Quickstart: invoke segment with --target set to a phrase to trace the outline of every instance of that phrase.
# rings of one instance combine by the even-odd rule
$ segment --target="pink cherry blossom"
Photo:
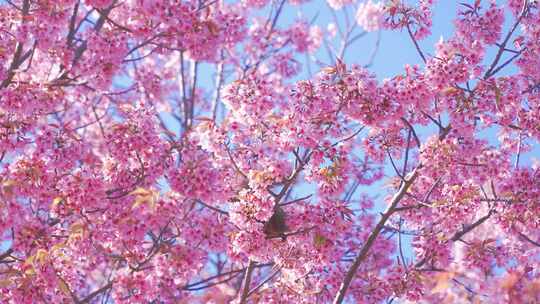
[[[449,33],[432,45],[431,32],[439,32],[437,1],[327,1],[328,6],[305,0],[277,1],[255,0],[229,1],[66,0],[52,1],[11,0],[0,3],[0,303],[425,303],[540,303],[540,169],[538,158],[540,135],[540,9],[537,1],[471,1],[443,3],[454,8]],[[418,58],[394,68],[380,55],[363,57],[371,47],[388,55],[361,37],[371,31],[395,31]],[[380,71],[387,68],[395,72],[382,79]],[[320,15],[312,13],[313,6],[321,7]]]
[[[343,8],[345,6],[354,3],[354,1],[352,0],[326,0],[327,4],[334,10],[339,10]]]
[[[370,32],[379,30],[382,24],[384,12],[384,4],[381,2],[375,3],[370,0],[366,1],[368,2],[364,2],[359,5],[356,14],[356,20],[359,25],[363,27],[366,31]]]

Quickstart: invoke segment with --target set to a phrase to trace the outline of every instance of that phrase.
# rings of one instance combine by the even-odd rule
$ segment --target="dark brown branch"
[[[421,144],[421,143],[414,128],[410,123],[409,121],[402,117],[401,120],[407,125],[410,130],[411,131],[416,143],[417,147],[420,148]]]
[[[280,16],[285,3],[287,2],[284,0],[282,0],[279,4],[278,8],[275,14],[269,29],[269,31],[267,35],[266,40],[268,40],[274,31],[276,25],[279,17]]]
[[[435,119],[430,115],[427,113],[423,111],[420,112],[425,115],[427,117],[434,123],[439,127],[440,131],[444,129],[444,128],[441,124],[440,122]]]
[[[23,42],[17,42],[17,43],[14,55],[10,65],[7,71],[7,76],[0,85],[0,89],[8,86],[11,82],[16,73],[15,70],[21,65],[24,60],[21,58],[23,50]],[[30,8],[30,0],[25,0],[22,5],[22,13],[21,11],[23,22],[24,23],[26,19],[25,16],[27,16]]]
[[[457,231],[451,239],[454,242],[462,238],[463,236],[482,224],[483,223],[490,218],[493,213],[494,213],[493,209],[492,209],[484,216],[479,219],[475,222],[469,225],[468,225],[458,232]]]
[[[518,232],[519,235],[524,239],[534,245],[538,247],[540,247],[540,242],[535,241],[530,238],[521,232]]]
[[[378,236],[383,229],[387,221],[395,211],[395,209],[410,187],[416,179],[418,175],[418,170],[422,167],[419,165],[404,182],[398,192],[393,197],[387,210],[383,213],[381,218],[374,229],[370,234],[368,238],[362,247],[358,255],[349,269],[339,289],[333,302],[335,304],[339,304],[343,302],[347,291],[360,265],[367,257],[369,251],[374,244]]]
[[[425,64],[427,62],[426,58],[421,49],[419,45],[410,28],[410,26],[411,25],[407,24],[407,30],[410,37],[414,44],[417,51],[422,59]]]
[[[207,204],[200,200],[196,200],[196,202],[207,208],[217,212],[224,215],[229,215],[228,212],[212,206]]]
[[[516,158],[514,165],[514,168],[517,169],[519,168],[520,157],[522,150],[522,143],[523,137],[521,133],[519,133],[519,140],[517,149]]]
[[[294,199],[294,200],[279,204],[279,206],[284,206],[292,204],[308,199],[314,195],[311,194],[297,199]]]
[[[262,281],[248,293],[248,297],[259,290],[265,284],[271,280],[281,271],[281,267],[277,269],[265,279]]]
[[[79,300],[78,304],[85,304],[90,303],[93,299],[94,298],[100,294],[112,288],[113,284],[114,283],[110,282],[109,283],[91,293],[81,300]]]
[[[98,13],[104,16],[104,20],[107,21],[115,26],[120,29],[129,33],[130,33],[134,32],[130,29],[124,26],[119,24],[110,18],[109,15],[110,12],[103,11],[97,8],[95,8]]]
[[[299,160],[299,166],[295,168],[295,169],[289,178],[288,178],[283,182],[283,186],[279,193],[275,195],[275,207],[278,207],[281,200],[296,180],[297,177],[303,169],[306,164],[308,163],[311,156],[311,152],[306,151],[305,155],[303,159]],[[292,151],[294,152],[296,157],[298,158],[296,151]]]
[[[76,30],[79,29],[75,27],[75,24],[77,19],[78,11],[80,3],[80,0],[75,4],[73,11],[71,18],[70,17],[69,29],[67,37],[67,45],[70,46],[71,46],[72,43],[76,33]]]
[[[341,143],[349,140],[353,138],[361,132],[365,127],[366,126],[362,126],[356,131],[352,134],[338,141],[331,145],[331,147],[334,147]]]
[[[397,231],[398,233],[398,242],[400,258],[401,258],[403,265],[407,271],[407,265],[404,256],[402,246],[402,235],[401,230],[402,224],[402,220],[400,217],[399,222],[399,230]]]
[[[201,290],[218,285],[228,282],[233,279],[237,277],[240,273],[239,272],[229,275],[231,276],[227,278],[219,281],[207,284],[202,286],[185,288],[183,289],[190,291],[194,291]]]
[[[113,1],[110,6],[109,6],[102,11],[98,10],[97,10],[100,15],[100,16],[95,25],[94,28],[97,31],[95,32],[99,32],[104,24],[105,24],[105,21],[107,21],[109,17],[108,17],[110,13],[115,6],[117,2],[118,1]]]
[[[490,75],[487,77],[489,77],[496,74],[497,73],[502,69],[508,65],[518,57],[521,55],[521,52],[514,55],[492,71]]]
[[[249,260],[245,275],[242,284],[242,292],[239,303],[241,304],[245,304],[249,295],[250,286],[252,273],[254,269],[255,263],[254,261],[250,260]]]
[[[407,168],[409,156],[410,148],[410,144],[411,140],[412,130],[409,130],[407,138],[407,144],[405,152],[404,161],[402,171],[402,176],[405,176],[407,173]]]
[[[9,249],[5,252],[0,255],[0,261],[2,261],[7,258],[13,253],[13,249],[11,248]]]
[[[9,0],[5,0],[6,2],[14,8],[19,11],[22,11],[22,9],[16,5],[11,1]]]
[[[246,270],[246,268],[240,268],[242,269],[237,269],[233,270],[223,273],[212,276],[205,279],[203,279],[194,283],[188,284],[181,288],[187,290],[193,290],[194,287],[195,289],[197,285],[201,285],[203,284],[222,277],[233,274],[242,272]],[[256,268],[260,268],[264,267],[271,266],[274,264],[272,263],[267,263],[263,264],[259,264],[253,267]],[[206,285],[204,285],[208,287],[210,286]]]
[[[397,175],[402,181],[403,183],[404,179],[404,178],[399,171],[390,153],[389,149],[386,149],[387,154],[390,160],[392,166]]]
[[[234,168],[245,180],[245,181],[249,181],[249,179],[245,173],[239,168],[231,153],[230,149],[228,145],[225,145],[226,150],[230,160]]]
[[[185,285],[182,289],[187,290],[193,290],[194,287],[195,289],[197,285],[201,285],[205,283],[209,282],[215,279],[223,277],[229,275],[233,275],[241,272],[245,270],[245,268],[241,268],[243,269],[238,269],[215,275],[199,281],[197,282]]]
[[[484,75],[483,79],[486,79],[494,75],[494,70],[501,58],[503,54],[507,44],[509,40],[525,15],[528,5],[528,1],[524,2],[524,6],[520,15],[514,24],[512,28],[507,34],[504,40],[500,45],[499,49],[494,59],[489,68]]]

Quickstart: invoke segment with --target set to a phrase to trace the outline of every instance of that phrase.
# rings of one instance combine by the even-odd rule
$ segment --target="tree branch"
[[[394,212],[399,202],[403,198],[410,187],[416,179],[418,175],[418,170],[422,167],[419,164],[405,181],[398,192],[393,197],[387,210],[383,214],[381,218],[363,246],[346,275],[333,302],[335,304],[339,304],[343,302],[347,291],[360,265],[367,257],[369,251],[380,233],[383,229],[387,221]]]
[[[92,299],[111,288],[112,288],[113,284],[114,283],[110,282],[109,283],[91,293],[83,299],[78,302],[78,304],[85,304],[90,303]]]
[[[540,243],[536,241],[533,240],[521,232],[518,232],[519,235],[524,239],[534,245],[538,247],[540,247]]]
[[[252,273],[254,269],[255,263],[254,261],[250,260],[249,260],[245,275],[243,280],[242,287],[242,293],[240,299],[239,304],[245,304],[249,295],[250,286]]]
[[[5,252],[1,254],[0,255],[0,261],[2,261],[7,258],[13,253],[13,249],[11,248],[9,249]]]
[[[277,269],[265,279],[262,281],[255,287],[251,290],[249,291],[248,296],[248,297],[259,290],[265,284],[271,280],[281,271],[281,267],[280,267]]]
[[[483,223],[494,213],[493,209],[491,209],[487,214],[479,219],[475,222],[465,227],[460,231],[455,233],[451,240],[455,242],[456,241],[458,240],[466,234],[482,224]]]
[[[525,1],[524,6],[520,15],[509,32],[507,34],[503,42],[500,46],[495,58],[486,72],[483,78],[486,79],[494,75],[496,71],[494,73],[494,70],[500,60],[502,55],[503,55],[506,45],[521,21],[523,17],[524,17],[527,10],[528,5],[528,1]]]
[[[414,44],[416,49],[424,63],[427,61],[425,56],[422,51],[419,45],[410,28],[410,26],[411,25],[407,24],[407,30],[410,37]]]
[[[12,80],[15,75],[15,70],[21,65],[24,60],[21,59],[23,48],[23,42],[17,42],[15,52],[11,63],[6,73],[7,77],[4,79],[0,85],[0,89],[6,87],[10,84]],[[21,10],[22,18],[22,22],[24,23],[28,14],[30,7],[30,0],[25,0],[22,5],[22,12]],[[23,57],[27,57],[26,55]]]

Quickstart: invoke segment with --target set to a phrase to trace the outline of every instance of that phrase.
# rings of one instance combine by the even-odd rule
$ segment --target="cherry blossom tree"
[[[0,0],[0,303],[527,303],[540,303],[540,166],[534,157],[540,142],[540,9],[538,1],[523,0],[455,2],[454,34],[431,47],[424,41],[431,36],[434,0],[329,0],[321,3],[321,12],[335,20],[330,23],[302,15],[308,0],[177,1],[170,0]],[[379,43],[358,45],[364,36],[392,30],[406,37],[420,60],[400,68],[400,72],[382,81],[370,67]],[[362,54],[350,52],[354,47],[366,50]]]

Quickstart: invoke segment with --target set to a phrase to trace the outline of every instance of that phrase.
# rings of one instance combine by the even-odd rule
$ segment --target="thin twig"
[[[386,151],[389,158],[392,166],[397,175],[399,176],[402,182],[404,182],[404,178],[399,171],[392,157],[388,148],[387,147]]]
[[[540,247],[540,242],[535,241],[531,239],[527,236],[524,234],[520,232],[517,233],[524,239],[534,245],[538,247]]]
[[[402,176],[405,176],[407,173],[407,168],[409,155],[410,149],[410,144],[411,140],[412,130],[409,130],[407,140],[407,145],[405,153],[403,166],[402,171]]]
[[[277,269],[265,279],[262,281],[255,287],[251,290],[249,291],[248,296],[248,297],[259,290],[265,284],[271,280],[281,271],[281,267],[280,267]]]
[[[472,224],[468,225],[461,230],[455,233],[453,237],[451,239],[452,241],[456,241],[486,221],[494,213],[493,209],[492,209],[484,216],[480,218],[475,222]]]
[[[401,120],[407,125],[410,130],[411,131],[416,143],[417,147],[420,148],[421,144],[420,140],[414,128],[408,120],[402,117]]]
[[[196,200],[196,202],[202,205],[207,208],[217,212],[224,215],[229,215],[227,211],[222,210],[216,207],[210,206],[212,205],[207,204],[200,200]]]
[[[528,5],[528,1],[524,1],[524,5],[520,14],[520,15],[509,32],[507,34],[504,40],[500,45],[499,49],[494,59],[489,68],[484,75],[483,79],[486,79],[490,77],[494,74],[493,71],[497,65],[503,54],[507,44],[514,32],[517,28],[523,17],[524,17],[527,10]]]
[[[515,169],[518,169],[519,165],[521,152],[522,148],[522,135],[520,131],[519,136],[519,140],[517,148],[517,153],[515,163],[514,165]]]
[[[243,281],[242,286],[242,291],[240,299],[239,304],[245,304],[249,295],[249,291],[250,287],[252,273],[254,269],[255,263],[254,261],[250,260],[249,260],[248,264]]]
[[[402,246],[402,239],[401,234],[402,220],[400,217],[399,222],[398,239],[398,243],[400,256],[404,267],[405,267],[406,271],[408,270],[407,267],[407,265],[404,256]]]
[[[416,49],[425,64],[427,62],[426,58],[421,49],[418,43],[411,30],[410,25],[411,24],[407,24],[407,30],[410,37],[414,44]]]
[[[8,250],[1,254],[0,255],[0,261],[4,260],[5,258],[10,257],[10,256],[13,252],[13,250],[14,249],[10,248]]]
[[[219,101],[221,89],[221,87],[223,83],[223,57],[222,59],[218,64],[217,66],[216,77],[216,86],[215,88],[213,101],[212,108],[212,120],[215,124],[216,121],[217,111],[219,105]],[[222,56],[223,56],[223,53],[221,52]]]
[[[280,205],[278,206],[285,206],[299,202],[307,199],[313,196],[313,194],[312,194],[296,199],[294,199],[294,200],[278,204]]]
[[[78,302],[78,304],[83,304],[90,303],[93,298],[97,296],[101,293],[111,288],[112,288],[113,284],[114,283],[110,282],[109,283],[91,293],[83,299]]]

